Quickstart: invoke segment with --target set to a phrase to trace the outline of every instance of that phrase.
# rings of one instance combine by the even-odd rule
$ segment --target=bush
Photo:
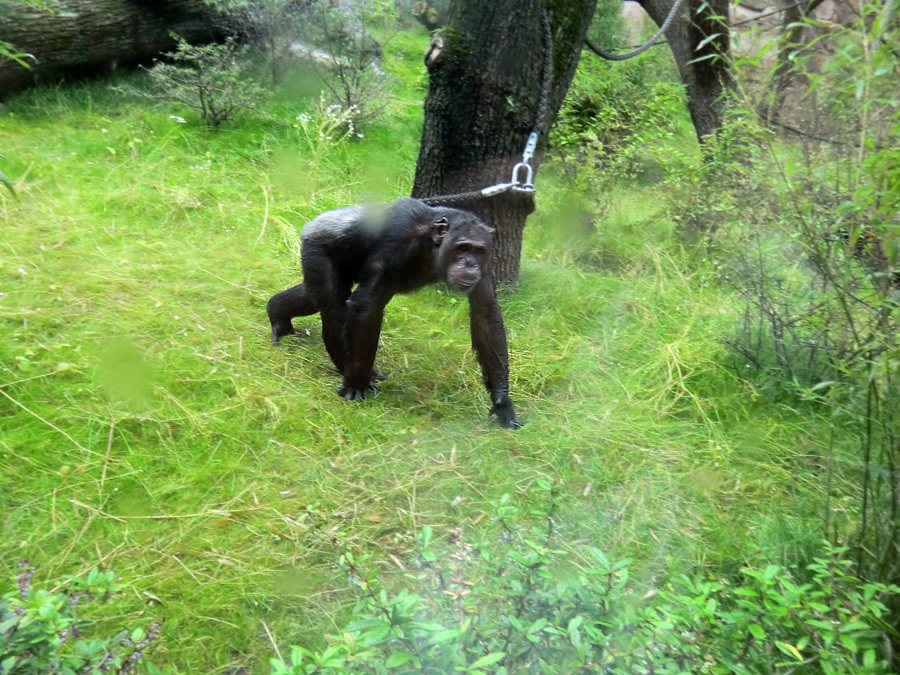
[[[790,570],[774,565],[743,569],[737,580],[716,579],[702,573],[683,576],[642,592],[629,581],[629,560],[613,562],[598,548],[563,549],[556,517],[557,496],[551,485],[542,485],[550,500],[538,523],[528,525],[508,496],[496,504],[494,526],[480,542],[468,543],[461,528],[451,534],[448,547],[437,543],[431,528],[424,528],[418,538],[418,553],[403,589],[393,594],[370,559],[342,547],[338,564],[358,591],[352,619],[322,652],[294,646],[288,659],[272,659],[271,675],[366,673],[556,673],[601,672],[610,674],[661,673],[886,673],[890,669],[883,652],[883,635],[894,630],[886,623],[883,596],[900,593],[899,588],[865,583],[851,576],[852,564],[844,558],[846,550],[824,544],[823,555],[804,570]]]
[[[95,567],[85,578],[69,577],[60,590],[33,589],[31,582],[35,570],[26,563],[21,564],[22,571],[13,579],[0,581],[0,674],[5,675],[26,675],[44,673],[71,675],[86,673],[131,673],[146,651],[157,640],[160,623],[155,623],[146,629],[122,630],[108,637],[91,630],[92,622],[84,617],[86,605],[94,601],[106,601],[117,593],[118,587],[111,572],[100,573]],[[161,672],[150,665],[151,673]]]
[[[264,97],[262,90],[246,78],[239,61],[245,54],[247,47],[239,47],[232,37],[223,43],[198,46],[191,45],[177,36],[177,49],[165,55],[173,63],[157,63],[149,71],[157,92],[148,97],[181,103],[197,111],[205,122],[212,128],[217,128],[241,109],[255,109],[255,104]]]
[[[569,91],[551,134],[552,147],[563,154],[574,153],[581,159],[587,156],[608,166],[617,155],[633,154],[648,137],[662,137],[674,130],[674,122],[682,107],[679,86],[672,82],[649,82],[640,69],[622,67],[621,71],[607,70],[602,76],[576,83]]]
[[[352,113],[352,122],[357,130],[380,117],[385,105],[385,75],[379,68],[382,46],[372,36],[367,27],[376,24],[396,24],[397,16],[392,0],[362,0],[343,6],[324,0],[311,0],[308,6],[303,37],[309,45],[324,51],[323,58],[313,58],[312,62],[317,68],[333,103]]]
[[[858,442],[858,452],[851,480],[859,487],[854,536],[861,576],[889,583],[900,583],[900,448],[895,430],[900,426],[900,167],[900,101],[896,96],[896,73],[900,67],[900,56],[894,46],[900,38],[900,26],[882,1],[862,2],[859,15],[848,19],[841,31],[829,22],[805,22],[819,34],[810,44],[799,45],[791,59],[794,87],[805,82],[804,96],[818,105],[807,129],[793,128],[792,134],[778,143],[773,130],[761,130],[753,122],[753,111],[781,101],[756,101],[744,90],[739,99],[744,109],[708,155],[709,163],[681,200],[683,221],[704,224],[723,275],[740,296],[742,318],[728,342],[742,373],[758,389],[800,397],[827,406],[840,449]],[[829,457],[829,481],[838,476]],[[894,604],[895,617],[900,617],[900,603]]]
[[[247,41],[253,50],[262,60],[269,72],[273,85],[279,85],[290,66],[296,59],[292,47],[300,32],[300,22],[305,13],[304,3],[297,0],[218,0],[212,4],[223,11],[225,27],[228,32],[236,35]]]

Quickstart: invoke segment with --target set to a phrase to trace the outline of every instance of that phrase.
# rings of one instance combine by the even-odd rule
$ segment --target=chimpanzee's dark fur
[[[338,393],[349,400],[362,401],[383,377],[373,368],[385,307],[395,294],[408,292],[443,279],[452,289],[465,293],[469,298],[471,339],[493,404],[490,412],[501,426],[514,429],[521,426],[508,393],[508,348],[502,314],[486,269],[493,231],[471,212],[442,207],[432,208],[415,199],[401,198],[389,205],[349,207],[326,212],[305,225],[301,234],[303,283],[272,296],[267,305],[273,343],[294,332],[291,318],[321,313],[322,333],[328,354],[344,378]]]

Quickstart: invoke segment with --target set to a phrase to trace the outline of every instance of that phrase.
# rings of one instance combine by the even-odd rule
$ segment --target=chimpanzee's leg
[[[304,248],[303,267],[305,284],[309,296],[320,314],[322,322],[322,336],[327,351],[336,368],[343,374],[347,361],[348,348],[344,337],[347,308],[352,282],[341,275],[339,270],[326,256],[307,254]]]
[[[271,325],[271,335],[272,343],[277,345],[283,336],[295,334],[291,321],[294,317],[310,315],[316,313],[317,309],[304,284],[302,283],[278,293],[271,297],[267,304],[266,309]]]
[[[379,287],[379,280],[376,278],[362,282],[347,302],[347,312],[345,336],[348,347],[348,360],[339,394],[349,400],[362,401],[370,391],[378,391],[377,381],[386,378],[373,368],[385,307],[394,293]]]

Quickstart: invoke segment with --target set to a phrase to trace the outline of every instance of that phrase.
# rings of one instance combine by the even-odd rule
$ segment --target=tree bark
[[[433,40],[426,58],[430,82],[425,104],[425,119],[412,196],[420,198],[473,191],[511,180],[513,166],[519,161],[537,118],[541,93],[544,50],[541,18],[542,4],[547,6],[553,42],[551,75],[547,112],[532,165],[537,172],[549,131],[574,75],[596,0],[548,0],[544,3],[518,0],[454,0],[449,9],[446,29]],[[522,238],[526,217],[535,209],[532,195],[509,191],[497,196],[474,200],[463,205],[497,229],[489,271],[496,282],[515,282],[518,277]]]
[[[176,33],[190,42],[201,42],[221,37],[214,12],[201,0],[62,0],[51,5],[53,12],[10,2],[0,16],[0,39],[33,56],[29,69],[8,60],[0,62],[0,96],[39,83],[55,82],[67,76],[80,77],[105,73],[117,66],[146,60],[175,46],[170,33]]]
[[[728,93],[734,86],[732,71],[728,21],[730,0],[687,0],[687,10],[676,17],[667,32],[667,40],[675,60],[681,82],[685,85],[689,110],[698,140],[702,143],[706,138],[716,134],[721,127]],[[638,0],[657,25],[662,25],[673,5],[673,0]]]

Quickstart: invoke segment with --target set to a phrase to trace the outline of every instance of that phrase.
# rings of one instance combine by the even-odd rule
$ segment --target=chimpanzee
[[[354,206],[325,212],[304,226],[301,233],[301,263],[305,282],[272,296],[267,305],[273,345],[283,336],[294,334],[291,318],[321,313],[322,333],[327,352],[344,379],[338,393],[347,400],[362,401],[370,391],[377,391],[377,380],[385,378],[373,368],[385,307],[395,294],[410,292],[426,284],[443,280],[453,289],[466,294],[469,300],[471,340],[493,403],[490,413],[501,426],[512,429],[522,426],[508,393],[508,347],[503,319],[486,266],[494,230],[470,212],[444,207],[433,208],[416,199],[401,198],[388,205]]]

